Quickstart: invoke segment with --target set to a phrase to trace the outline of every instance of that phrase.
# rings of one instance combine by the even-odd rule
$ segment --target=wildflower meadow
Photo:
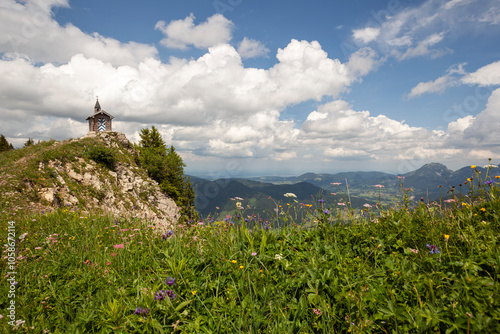
[[[467,183],[468,190],[460,196],[452,192],[439,201],[410,203],[402,197],[400,204],[369,206],[360,211],[321,198],[306,217],[306,223],[296,225],[288,218],[287,224],[280,227],[247,214],[241,204],[228,219],[219,221],[203,220],[177,225],[167,232],[158,232],[147,218],[120,218],[92,215],[78,207],[64,207],[54,210],[2,218],[1,245],[6,244],[9,221],[15,223],[15,286],[9,282],[8,247],[4,247],[0,263],[2,278],[0,282],[0,330],[4,333],[366,333],[500,333],[500,302],[499,265],[500,207],[498,178],[475,174],[471,167],[471,177],[480,181]],[[11,322],[7,308],[11,302],[8,293],[12,285],[15,292],[15,322]],[[284,207],[294,206],[293,194],[284,194]]]

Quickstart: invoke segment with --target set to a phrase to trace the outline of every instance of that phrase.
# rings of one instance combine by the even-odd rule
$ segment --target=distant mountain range
[[[317,203],[317,199],[324,198],[331,206],[349,202],[353,208],[362,208],[365,203],[373,205],[380,201],[386,203],[402,196],[402,188],[412,190],[408,193],[417,200],[423,198],[430,201],[451,196],[448,192],[453,186],[459,191],[467,194],[469,187],[463,183],[475,175],[476,168],[483,178],[488,170],[479,166],[474,169],[469,166],[453,171],[439,163],[429,163],[412,172],[398,175],[374,171],[370,172],[345,172],[334,174],[327,174],[307,173],[299,176],[289,177],[270,176],[256,177],[245,179],[228,179],[208,180],[191,176],[191,180],[196,194],[196,207],[199,213],[205,217],[209,215],[217,216],[235,213],[237,201],[246,209],[246,213],[253,212],[260,215],[273,214],[277,205],[289,203],[293,200],[283,196],[287,193],[295,194],[297,203],[310,204]],[[491,167],[488,172],[488,176],[500,175],[500,169]],[[373,187],[381,184],[383,188]]]

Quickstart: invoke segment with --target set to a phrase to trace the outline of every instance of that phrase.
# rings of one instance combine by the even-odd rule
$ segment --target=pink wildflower
[[[124,248],[124,244],[116,244],[118,245],[113,245],[114,248],[119,249],[121,248],[122,250]]]

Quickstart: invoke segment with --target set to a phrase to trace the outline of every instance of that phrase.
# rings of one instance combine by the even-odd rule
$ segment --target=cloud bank
[[[450,123],[446,130],[433,130],[412,126],[383,115],[373,115],[367,110],[355,110],[344,96],[369,73],[376,70],[382,63],[379,53],[387,47],[392,55],[401,60],[424,55],[432,56],[447,51],[437,48],[447,32],[428,34],[420,20],[424,18],[430,23],[444,19],[429,15],[437,6],[435,1],[385,17],[381,26],[356,30],[353,37],[365,45],[350,55],[346,63],[328,56],[318,41],[293,40],[275,51],[276,63],[268,69],[245,67],[243,59],[268,55],[271,51],[258,41],[245,37],[236,47],[230,44],[234,23],[218,13],[195,25],[194,15],[167,23],[160,20],[155,27],[165,35],[160,42],[165,47],[178,49],[199,48],[207,51],[196,59],[171,58],[166,62],[157,59],[157,50],[154,46],[130,42],[124,43],[96,34],[86,34],[76,27],[69,25],[62,27],[54,20],[52,10],[60,6],[69,6],[66,0],[31,1],[24,4],[7,0],[0,14],[0,51],[3,55],[0,61],[0,132],[17,145],[21,145],[29,137],[37,139],[65,139],[84,135],[88,129],[85,118],[93,112],[95,96],[99,94],[102,108],[115,116],[115,129],[137,141],[139,129],[153,125],[158,127],[168,144],[174,145],[189,164],[215,165],[223,159],[246,159],[250,166],[267,161],[302,165],[307,158],[319,166],[330,166],[347,162],[380,164],[393,170],[410,161],[414,170],[427,161],[463,158],[468,155],[483,157],[498,148],[500,89],[492,90],[486,109],[476,116],[467,116]],[[407,97],[415,98],[428,93],[441,92],[455,84],[498,85],[500,81],[500,62],[495,62],[467,74],[461,65],[450,69],[441,78],[417,84]],[[308,101],[315,101],[315,110],[309,110],[305,120],[283,119],[281,114],[289,108]],[[468,1],[454,1],[438,7],[441,14],[467,6]],[[28,34],[23,32],[25,22],[31,22],[37,28]],[[493,17],[486,24],[494,24]]]

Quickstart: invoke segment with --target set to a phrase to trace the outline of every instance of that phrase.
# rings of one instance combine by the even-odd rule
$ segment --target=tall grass
[[[250,230],[244,219],[211,223],[203,221],[179,226],[164,235],[157,234],[153,224],[144,219],[117,219],[101,216],[84,216],[79,210],[61,209],[54,212],[43,212],[15,222],[17,246],[16,318],[22,320],[17,328],[20,333],[194,333],[240,333],[418,333],[423,332],[500,333],[499,237],[500,233],[500,211],[499,188],[494,179],[483,179],[478,188],[470,189],[464,198],[456,198],[445,205],[422,202],[414,207],[379,208],[376,217],[338,220],[338,212],[319,204],[308,228],[292,224],[278,229],[257,222]],[[2,273],[0,301],[0,326],[5,334],[14,330],[4,312],[9,302],[6,259],[1,258]]]

